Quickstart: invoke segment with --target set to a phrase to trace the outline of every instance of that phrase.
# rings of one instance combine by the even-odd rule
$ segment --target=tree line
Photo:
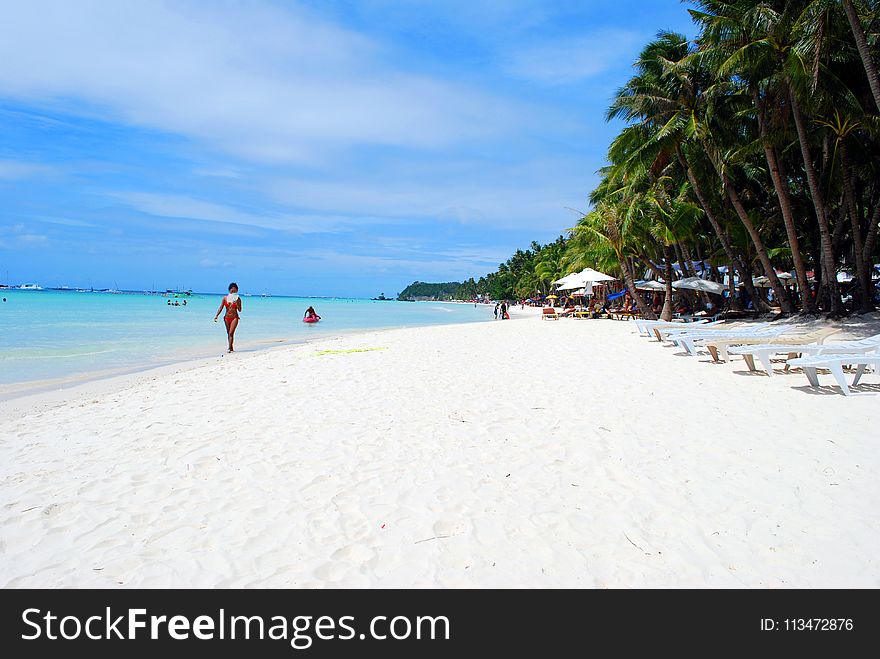
[[[547,292],[552,281],[587,265],[621,276],[632,290],[641,272],[649,271],[667,283],[663,316],[671,315],[672,283],[676,276],[695,276],[693,262],[709,262],[716,280],[724,268],[735,274],[759,310],[768,309],[767,296],[756,290],[753,279],[762,275],[784,313],[844,313],[837,273],[845,268],[853,273],[852,304],[857,312],[874,309],[874,271],[880,222],[880,80],[878,69],[878,1],[834,0],[696,0],[689,11],[699,30],[696,39],[663,30],[640,51],[632,77],[615,93],[605,118],[622,120],[624,126],[611,143],[598,186],[589,196],[591,209],[559,240],[519,251],[488,276],[463,283],[461,293],[483,293],[495,298],[520,298]]]

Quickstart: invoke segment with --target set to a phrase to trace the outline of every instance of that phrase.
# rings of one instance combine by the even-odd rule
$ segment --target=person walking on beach
[[[236,283],[232,282],[228,286],[229,294],[223,298],[214,319],[216,323],[221,312],[225,310],[224,322],[227,330],[228,346],[228,353],[234,352],[234,335],[240,320],[239,314],[242,309],[242,301],[238,294],[238,287]]]
[[[499,306],[500,306],[497,302],[494,308],[494,315],[496,321],[498,319],[499,311]]]

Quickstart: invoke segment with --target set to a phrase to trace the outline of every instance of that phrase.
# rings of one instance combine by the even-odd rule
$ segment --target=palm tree
[[[866,73],[870,89],[872,93],[877,109],[880,110],[880,76],[877,69],[870,52],[865,33],[862,27],[860,19],[852,0],[843,0],[843,6],[855,40],[862,63]]]
[[[701,46],[721,77],[744,86],[752,100],[754,113],[768,169],[783,220],[799,288],[804,294],[809,288],[788,183],[781,170],[778,143],[784,133],[784,107],[790,97],[787,78],[781,73],[792,53],[793,27],[799,14],[799,3],[782,0],[738,0],[728,1],[702,0],[698,2],[704,12],[691,11],[692,17],[702,25]],[[765,272],[785,309],[786,298],[784,288],[774,283],[775,273]],[[803,294],[805,310],[812,311],[810,297]],[[728,96],[727,90],[722,88],[722,100]]]
[[[684,35],[671,32],[660,32],[657,37],[644,48],[635,64],[638,73],[618,91],[607,114],[607,118],[621,118],[631,123],[611,145],[610,159],[630,163],[637,160],[648,161],[652,169],[672,158],[676,159],[685,173],[693,191],[724,251],[729,263],[733,265],[750,297],[761,306],[763,298],[757,294],[752,283],[752,272],[746,261],[734,250],[728,231],[721,216],[709,201],[709,195],[703,189],[694,170],[694,163],[699,162],[709,131],[705,123],[706,91],[712,84],[712,75],[705,65],[705,59],[698,56]],[[764,247],[757,243],[759,253]],[[763,259],[766,266],[770,259]],[[774,274],[767,271],[768,278]]]
[[[589,258],[577,264],[585,267],[594,265],[607,270],[620,268],[625,283],[643,316],[652,319],[656,317],[637,292],[632,264],[633,237],[629,231],[630,225],[623,213],[620,205],[608,202],[599,203],[592,212],[582,217],[577,226],[572,229],[571,249]]]

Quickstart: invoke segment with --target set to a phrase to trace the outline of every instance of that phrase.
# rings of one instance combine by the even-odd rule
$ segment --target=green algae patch
[[[366,352],[386,350],[388,348],[382,347],[372,347],[370,348],[344,349],[340,350],[323,350],[315,352],[313,356],[318,356],[342,354],[361,353]]]

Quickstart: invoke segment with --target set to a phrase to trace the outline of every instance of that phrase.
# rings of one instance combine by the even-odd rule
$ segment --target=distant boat
[[[382,293],[377,297],[372,298],[372,300],[377,301],[393,301],[393,298],[389,298],[384,296],[384,293]]]
[[[183,297],[190,297],[192,294],[192,290],[187,290],[183,291],[177,290],[167,289],[164,293],[160,294],[165,297],[172,297],[176,298]]]
[[[264,298],[268,297],[272,297],[272,295],[270,293],[266,292],[263,293],[259,296]]]
[[[31,283],[24,283],[19,286],[19,290],[43,290],[43,287],[37,284]]]

